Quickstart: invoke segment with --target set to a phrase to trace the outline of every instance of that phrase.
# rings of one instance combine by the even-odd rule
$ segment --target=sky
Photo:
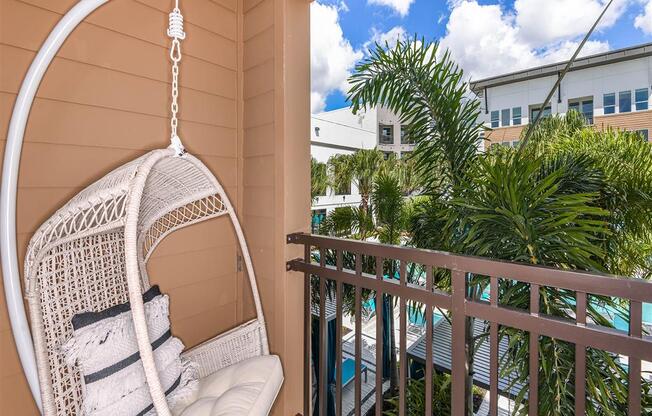
[[[567,60],[609,0],[316,0],[311,5],[311,109],[313,113],[346,107],[347,78],[354,70],[355,64],[365,57],[369,48],[377,41],[382,44],[416,36],[431,41],[439,41],[442,47],[449,49],[453,58],[464,70],[469,79],[479,79],[540,65]],[[588,55],[640,44],[652,41],[652,0],[615,0],[581,54]]]

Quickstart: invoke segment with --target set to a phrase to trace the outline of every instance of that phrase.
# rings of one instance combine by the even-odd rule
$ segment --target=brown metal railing
[[[497,415],[498,391],[498,326],[506,326],[530,333],[530,368],[539,368],[539,336],[551,337],[575,344],[576,368],[575,414],[583,414],[586,405],[585,386],[586,348],[594,348],[629,357],[629,415],[641,415],[641,361],[652,361],[652,340],[642,337],[642,302],[652,303],[652,283],[639,279],[625,279],[609,276],[525,265],[440,252],[299,233],[287,235],[287,243],[304,245],[304,258],[288,261],[288,269],[305,273],[305,307],[304,416],[310,416],[312,382],[310,354],[311,308],[311,275],[319,278],[320,360],[314,365],[319,367],[319,414],[326,414],[326,364],[327,335],[325,323],[327,280],[335,282],[336,317],[337,321],[335,403],[337,416],[342,414],[342,346],[341,339],[343,285],[355,286],[355,415],[361,415],[361,289],[376,291],[376,416],[382,415],[383,352],[383,294],[398,296],[401,308],[399,350],[400,359],[399,384],[399,415],[405,415],[407,374],[406,357],[406,301],[416,301],[426,306],[425,402],[426,414],[432,414],[433,328],[432,315],[434,307],[451,311],[452,336],[451,376],[452,387],[451,410],[454,416],[465,415],[467,370],[466,345],[467,318],[471,317],[489,322],[490,374],[490,415]],[[587,325],[587,294],[629,299],[629,334],[594,325]],[[539,289],[542,285],[576,292],[576,323],[539,314]],[[497,296],[499,279],[508,279],[530,284],[530,312],[499,306]],[[490,277],[490,302],[467,299],[466,277],[468,273]],[[432,268],[451,270],[451,293],[433,289]],[[406,277],[407,264],[418,264],[426,267],[426,287],[408,284]],[[538,370],[529,375],[529,415],[538,415]],[[383,278],[383,265],[388,259],[399,263],[399,281]],[[362,273],[362,257],[375,258],[376,274]],[[343,268],[343,253],[355,256],[354,269]],[[326,252],[335,253],[335,265],[326,265]],[[320,253],[318,264],[311,260],[312,252]]]

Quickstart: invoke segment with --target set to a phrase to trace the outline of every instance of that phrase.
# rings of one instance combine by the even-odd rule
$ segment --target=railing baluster
[[[425,410],[426,415],[432,415],[432,386],[433,354],[433,308],[431,303],[427,303],[425,311],[426,335],[426,349],[425,353],[426,357],[425,380]],[[426,268],[426,289],[428,293],[432,293],[433,283],[433,271],[432,267],[428,265]]]
[[[383,331],[383,320],[384,316],[383,313],[384,299],[383,292],[379,290],[376,293],[376,299],[375,303],[376,311],[376,381],[375,385],[376,387],[376,399],[375,412],[376,416],[381,416],[383,407]],[[380,257],[376,257],[376,278],[383,281],[383,264],[384,260]]]
[[[465,312],[466,290],[465,273],[461,271],[453,270],[451,278],[452,280],[452,348],[451,379],[452,383],[451,412],[452,416],[464,416],[466,404],[466,391],[465,386],[468,367],[468,363],[466,359],[466,319]]]
[[[342,337],[343,315],[343,285],[341,281],[338,280],[336,290],[336,326],[336,378],[335,382],[336,388],[336,413],[338,416],[342,416],[342,361],[343,363],[342,354]],[[341,254],[338,249],[338,269],[341,270]]]
[[[311,277],[307,271],[304,275],[304,359],[304,367],[303,371],[304,381],[304,402],[303,404],[304,416],[310,416],[312,413],[312,393],[311,348],[312,319],[311,302]],[[310,245],[304,245],[304,260],[307,264],[311,259]]]
[[[575,415],[584,415],[586,407],[586,346],[576,342],[575,347]],[[587,294],[583,292],[576,292],[576,323],[583,326],[586,325]]]
[[[319,328],[320,332],[319,345],[319,379],[318,383],[319,387],[319,413],[323,416],[327,415],[327,387],[328,382],[327,371],[327,325],[325,317],[326,311],[326,299],[327,293],[326,282],[326,278],[322,276],[319,276],[320,284],[320,303]],[[325,250],[320,247],[320,265],[323,267],[325,263]]]
[[[406,300],[405,296],[400,296],[400,341],[399,352],[400,356],[399,371],[399,416],[404,416],[406,412],[406,393],[407,371],[407,358],[406,354],[407,346],[407,321],[406,317],[407,311]],[[406,274],[406,262],[401,260],[399,273],[400,285],[404,287],[407,285]]]
[[[628,401],[629,408],[628,415],[637,415],[641,414],[641,358],[628,357],[629,377],[629,394]],[[630,301],[629,320],[629,334],[631,337],[642,338],[642,303],[638,301]]]
[[[362,327],[361,312],[361,287],[359,284],[355,286],[355,415],[360,416],[362,399],[361,392],[362,383],[361,358],[362,350],[361,346],[362,342],[361,331]],[[356,275],[360,277],[362,270],[361,266],[362,254],[356,254]]]
[[[490,324],[490,391],[489,414],[491,416],[497,416],[498,412],[498,384],[499,360],[498,351],[499,344],[498,332],[499,326],[497,322],[493,321]],[[498,277],[490,276],[490,304],[494,307],[498,307]]]
[[[539,376],[538,372],[539,368],[539,341],[538,343],[539,334],[535,332],[530,332],[529,345],[529,390],[528,394],[529,410],[529,415],[538,415],[538,384]],[[539,315],[539,285],[531,284],[530,287],[530,314],[537,316]]]

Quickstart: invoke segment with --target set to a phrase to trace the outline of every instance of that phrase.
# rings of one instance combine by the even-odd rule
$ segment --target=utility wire
[[[565,68],[559,75],[557,80],[540,109],[540,110],[534,120],[530,125],[523,140],[521,141],[518,153],[521,154],[539,122],[543,117],[544,109],[549,105],[556,90],[557,90],[563,79],[572,66],[577,57],[599,23],[613,2],[613,0],[610,0],[580,44],[571,58],[567,63]]]

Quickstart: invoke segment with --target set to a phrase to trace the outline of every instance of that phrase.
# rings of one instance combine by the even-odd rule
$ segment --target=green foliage
[[[433,371],[432,394],[432,415],[445,416],[451,414],[451,376],[445,373]],[[409,379],[406,388],[406,416],[422,416],[426,414],[425,409],[425,391],[426,389],[424,377],[419,379]],[[395,416],[399,414],[399,397],[395,396],[387,400],[387,405],[383,413],[387,416]],[[474,386],[473,395],[479,398],[483,396],[485,391]]]
[[[585,125],[584,116],[575,112],[542,120],[523,149],[494,148],[485,153],[477,153],[479,103],[465,99],[466,90],[462,72],[451,60],[448,52],[438,52],[438,44],[400,41],[395,48],[389,49],[376,45],[351,78],[350,98],[354,111],[380,105],[401,114],[401,121],[410,125],[409,135],[417,143],[412,162],[422,178],[423,197],[410,204],[408,228],[415,246],[560,268],[598,271],[650,278],[652,268],[652,147],[634,134],[609,130],[603,133]],[[574,415],[574,345],[543,336],[540,340],[539,397],[541,415]],[[615,354],[594,350],[587,350],[587,414],[626,415],[627,397],[626,369]],[[502,363],[504,373],[515,372],[526,386],[516,401],[527,408],[528,352],[528,334],[503,327],[500,336],[508,336],[510,348]],[[540,313],[572,321],[574,317],[574,293],[543,286],[540,290]],[[529,310],[529,285],[502,279],[499,289],[500,304]],[[626,307],[619,299],[591,296],[587,312],[589,320],[606,327],[614,327],[601,308],[607,306],[626,319]],[[471,296],[477,299],[488,282],[485,276],[471,276],[469,283]],[[437,272],[435,285],[445,289],[450,283],[449,273]],[[652,413],[652,394],[643,394],[644,412]],[[645,393],[652,391],[649,382],[643,381]],[[482,337],[471,342],[484,342]]]
[[[329,184],[328,180],[327,165],[324,163],[318,162],[315,158],[311,158],[311,199],[314,200],[318,196],[325,195]]]
[[[425,188],[431,192],[440,192],[463,178],[468,167],[474,164],[477,157],[477,148],[481,128],[478,122],[480,102],[467,99],[467,84],[463,82],[464,73],[451,59],[448,51],[439,54],[439,44],[415,40],[399,41],[394,48],[388,50],[377,44],[369,52],[369,56],[356,66],[356,71],[350,78],[351,88],[348,96],[354,112],[376,106],[385,106],[400,115],[402,123],[410,125],[406,134],[418,144],[413,155],[416,170],[423,175]]]

